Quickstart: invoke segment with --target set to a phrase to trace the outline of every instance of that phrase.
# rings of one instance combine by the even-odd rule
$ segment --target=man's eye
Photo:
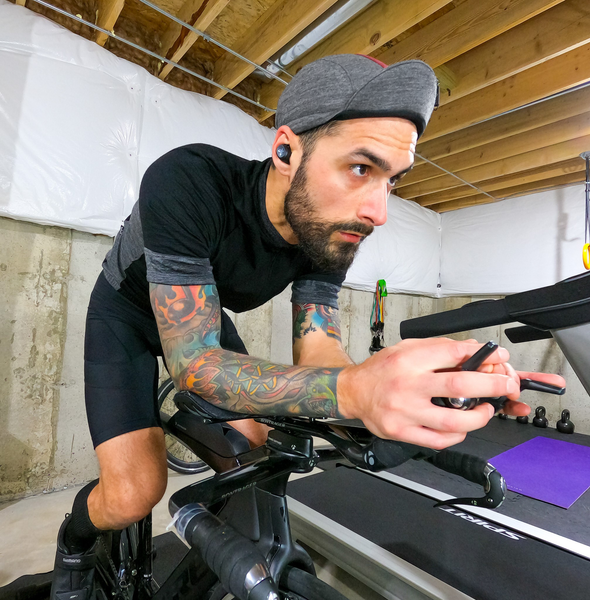
[[[368,172],[368,167],[367,165],[359,164],[355,164],[357,165],[352,165],[351,170],[352,168],[353,173],[358,176],[363,176],[367,174]]]

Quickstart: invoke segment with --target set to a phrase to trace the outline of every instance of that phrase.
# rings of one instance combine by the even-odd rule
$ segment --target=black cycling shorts
[[[161,425],[157,403],[158,369],[157,357],[162,355],[162,349],[154,315],[138,307],[111,286],[101,272],[92,293],[87,314],[84,355],[85,395],[87,417],[94,447],[110,439],[132,431]],[[227,349],[242,353],[247,353],[244,345],[228,316],[222,311],[222,325],[221,346]]]

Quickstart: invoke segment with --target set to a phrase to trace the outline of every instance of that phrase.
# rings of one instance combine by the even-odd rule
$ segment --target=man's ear
[[[275,169],[282,175],[291,180],[300,161],[300,146],[298,136],[287,126],[282,126],[277,130],[272,147],[272,158]]]

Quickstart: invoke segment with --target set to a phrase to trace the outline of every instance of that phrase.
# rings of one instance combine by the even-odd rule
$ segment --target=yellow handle
[[[583,261],[584,265],[587,270],[590,270],[590,243],[589,245],[588,243],[584,245],[583,250]]]

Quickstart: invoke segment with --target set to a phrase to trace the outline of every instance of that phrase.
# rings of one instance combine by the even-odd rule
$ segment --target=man
[[[518,376],[507,363],[508,353],[500,348],[480,373],[451,371],[477,350],[475,341],[410,340],[384,350],[356,366],[341,349],[337,294],[360,242],[387,219],[387,198],[396,181],[412,167],[416,143],[429,119],[437,97],[437,81],[430,67],[416,60],[387,67],[365,56],[343,55],[321,59],[300,70],[279,100],[272,156],[264,162],[247,161],[210,146],[194,145],[171,151],[153,164],[143,178],[138,202],[108,254],[89,305],[85,354],[86,402],[91,433],[100,464],[100,479],[81,489],[59,533],[52,598],[86,600],[93,595],[94,548],[100,530],[120,529],[144,517],[165,493],[167,473],[164,440],[154,396],[158,374],[156,356],[163,355],[177,387],[193,391],[222,408],[252,414],[299,414],[321,417],[360,418],[375,434],[440,449],[461,441],[467,432],[485,425],[494,412],[486,403],[467,413],[432,406],[432,396],[519,396]],[[278,294],[291,282],[294,313],[294,367],[249,357],[223,307],[239,312],[255,308]],[[266,433],[261,425],[241,422],[236,424],[254,444],[263,442]],[[513,401],[506,410],[515,414],[528,414],[528,407]]]

